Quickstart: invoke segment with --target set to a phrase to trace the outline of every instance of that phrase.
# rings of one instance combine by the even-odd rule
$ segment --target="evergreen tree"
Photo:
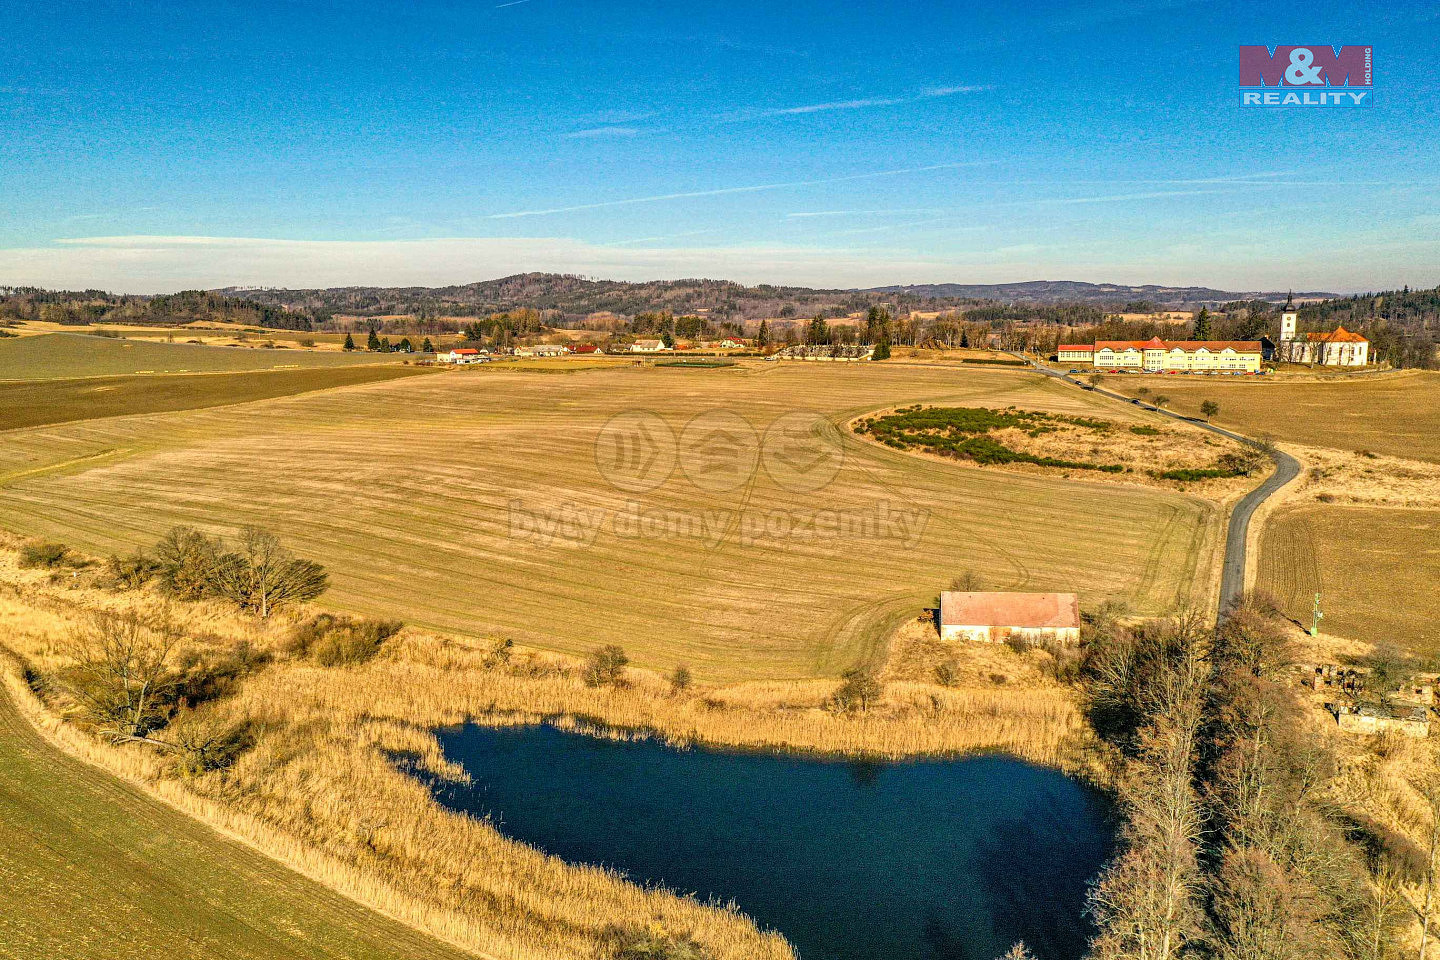
[[[882,339],[875,347],[872,357],[873,360],[879,361],[889,359],[891,355],[891,348],[888,339]]]
[[[1207,340],[1211,338],[1212,334],[1212,325],[1211,316],[1207,308],[1203,307],[1195,319],[1194,328],[1193,339],[1198,340]]]
[[[351,334],[347,332],[343,347],[344,351],[353,351],[357,349],[356,345]]]
[[[828,324],[823,317],[817,317],[810,321],[807,336],[807,342],[812,345],[827,344],[832,341]]]
[[[427,336],[422,343],[421,352],[426,353],[431,353],[435,352],[432,342]]]
[[[374,352],[379,350],[381,346],[376,330],[372,327],[369,332],[367,343],[367,350]]]
[[[769,345],[770,341],[770,332],[767,320],[762,319],[758,329],[756,341],[758,346],[763,349]]]

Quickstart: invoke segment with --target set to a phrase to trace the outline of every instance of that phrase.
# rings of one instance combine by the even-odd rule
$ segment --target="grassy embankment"
[[[1140,613],[1161,613],[1184,601],[1209,609],[1214,582],[1193,572],[1212,568],[1220,539],[1221,510],[1205,499],[1176,492],[985,469],[907,455],[835,430],[845,461],[824,489],[801,495],[779,487],[762,466],[743,487],[717,495],[696,487],[679,465],[663,487],[641,495],[614,489],[598,474],[594,445],[604,423],[621,411],[654,410],[678,436],[692,416],[717,407],[741,412],[758,434],[803,403],[837,427],[869,410],[915,402],[1024,407],[1143,425],[1154,419],[1022,371],[915,367],[744,364],[705,372],[644,368],[592,369],[583,376],[536,376],[508,370],[462,371],[217,409],[124,418],[9,433],[0,455],[0,526],[101,554],[151,543],[174,524],[191,524],[223,534],[246,522],[274,527],[298,551],[327,565],[335,578],[326,603],[361,614],[401,617],[420,626],[474,637],[497,633],[532,646],[573,653],[619,642],[640,665],[664,670],[687,662],[703,680],[719,681],[821,678],[882,657],[885,638],[966,568],[994,589],[1075,590],[1087,607],[1118,598]],[[692,535],[636,536],[615,525],[638,510],[667,521],[709,517],[719,525]],[[839,537],[812,523],[829,510],[870,521],[882,514],[892,519]],[[529,522],[573,521],[553,535]],[[580,517],[601,521],[588,543]]]
[[[133,960],[162,956],[176,960],[206,960],[221,955],[234,960],[392,960],[399,957],[436,960],[473,956],[372,911],[178,811],[110,773],[66,754],[41,736],[12,701],[29,693],[0,687],[0,871],[0,956],[20,960],[59,956],[75,960]]]

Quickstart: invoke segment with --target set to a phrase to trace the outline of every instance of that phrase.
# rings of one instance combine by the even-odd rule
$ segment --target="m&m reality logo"
[[[1336,47],[1330,45],[1254,46],[1239,47],[1239,87],[1240,105],[1259,107],[1358,107],[1373,105],[1373,48],[1368,45],[1351,45]]]

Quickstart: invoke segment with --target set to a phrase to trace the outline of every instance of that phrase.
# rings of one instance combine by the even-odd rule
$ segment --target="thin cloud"
[[[531,2],[531,0],[511,0],[511,2],[503,3],[495,6],[494,9],[501,9]]]
[[[790,212],[785,215],[787,219],[824,218],[846,216],[888,216],[932,212],[929,208],[894,208],[892,209],[802,211]]]
[[[646,196],[559,207],[490,214],[486,219],[507,219],[542,216],[658,202],[807,187],[965,168],[993,163],[996,161],[973,161],[889,170],[820,179],[721,188]]]
[[[640,132],[638,128],[622,126],[601,126],[574,131],[561,135],[566,139],[591,139],[626,138],[635,136]]]
[[[1086,204],[1135,201],[1176,197],[1183,197],[1233,193],[1233,190],[1213,189],[1215,190],[1192,190],[1154,191],[1124,194],[1042,199],[1028,202],[1044,205],[1052,204],[1059,205]]]
[[[916,94],[893,97],[875,97],[817,103],[758,111],[724,118],[729,122],[735,122],[765,118],[905,105],[927,100],[992,90],[992,85],[964,85],[931,88]]]

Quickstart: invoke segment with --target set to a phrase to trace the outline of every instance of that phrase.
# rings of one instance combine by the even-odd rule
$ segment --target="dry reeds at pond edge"
[[[0,628],[15,656],[5,669],[7,687],[37,727],[62,748],[147,789],[168,803],[365,904],[484,956],[507,960],[591,960],[617,926],[659,929],[701,943],[719,960],[780,960],[794,954],[780,936],[761,932],[739,912],[636,886],[603,869],[571,866],[503,836],[489,823],[445,810],[393,757],[441,776],[454,776],[431,730],[468,721],[510,723],[564,717],[579,725],[645,731],[673,742],[895,757],[999,750],[1072,770],[1087,765],[1088,732],[1071,690],[1057,684],[1032,687],[956,687],[897,680],[887,684],[881,700],[864,713],[841,713],[830,706],[837,681],[814,679],[678,689],[667,678],[631,668],[618,684],[587,685],[583,665],[555,655],[407,629],[384,641],[376,655],[362,662],[327,666],[291,647],[295,621],[260,624],[212,604],[173,604],[170,613],[186,632],[181,645],[212,653],[244,642],[274,658],[204,708],[209,723],[247,726],[252,743],[228,767],[196,773],[151,744],[110,743],[62,716],[74,710],[61,689],[45,682],[66,667],[66,637],[88,610],[155,612],[159,599],[138,591],[116,595],[60,583],[18,568],[9,550],[0,555]]]

